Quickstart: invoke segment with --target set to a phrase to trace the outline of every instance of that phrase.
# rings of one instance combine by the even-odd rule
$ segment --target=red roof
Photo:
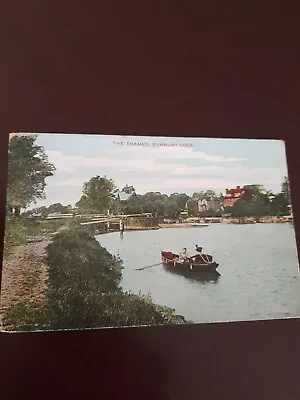
[[[226,199],[233,198],[237,198],[242,196],[248,194],[248,192],[246,188],[242,188],[239,186],[235,187],[237,188],[230,189],[226,189],[226,192],[224,198]]]

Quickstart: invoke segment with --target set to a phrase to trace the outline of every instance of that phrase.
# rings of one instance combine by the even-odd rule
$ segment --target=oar
[[[160,265],[163,263],[161,262],[156,264],[155,264],[140,268],[135,269],[137,270],[142,270],[156,266]],[[167,260],[167,263],[172,262],[174,262],[174,260]]]
[[[136,270],[142,270],[156,266],[160,265],[163,263],[161,262],[156,264],[155,264],[140,268],[136,268]]]

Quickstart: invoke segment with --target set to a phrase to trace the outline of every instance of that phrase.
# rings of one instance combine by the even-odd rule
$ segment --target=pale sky
[[[47,178],[46,199],[38,202],[34,207],[60,202],[65,205],[70,204],[74,205],[81,196],[83,183],[96,175],[105,176],[114,179],[116,186],[120,189],[127,184],[135,187],[137,193],[142,194],[149,191],[158,191],[168,194],[175,192],[191,194],[201,190],[211,189],[219,193],[237,185],[254,184],[262,184],[267,189],[277,192],[281,190],[281,183],[287,171],[284,142],[275,140],[186,138],[180,139],[176,138],[124,136],[54,134],[38,134],[37,143],[43,146],[50,162],[56,166],[56,171],[53,177]],[[176,146],[157,146],[160,144],[176,144]],[[129,144],[139,142],[145,145],[139,146]],[[122,145],[115,142],[123,141]]]

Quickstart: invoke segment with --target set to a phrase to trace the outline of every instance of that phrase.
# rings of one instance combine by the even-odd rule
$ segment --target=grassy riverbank
[[[170,308],[154,304],[150,297],[123,291],[120,284],[123,266],[122,261],[113,256],[94,239],[94,227],[76,227],[73,221],[55,221],[56,226],[43,224],[34,227],[34,232],[19,221],[11,228],[9,241],[6,237],[6,250],[3,265],[3,274],[1,300],[1,316],[3,328],[7,330],[22,330],[77,329],[103,327],[178,324],[185,323],[185,319],[177,314]]]

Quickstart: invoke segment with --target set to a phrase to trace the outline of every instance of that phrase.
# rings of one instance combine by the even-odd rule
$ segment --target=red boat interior
[[[172,260],[177,257],[179,256],[171,252],[163,252],[165,251],[161,252],[162,256],[168,260]]]

